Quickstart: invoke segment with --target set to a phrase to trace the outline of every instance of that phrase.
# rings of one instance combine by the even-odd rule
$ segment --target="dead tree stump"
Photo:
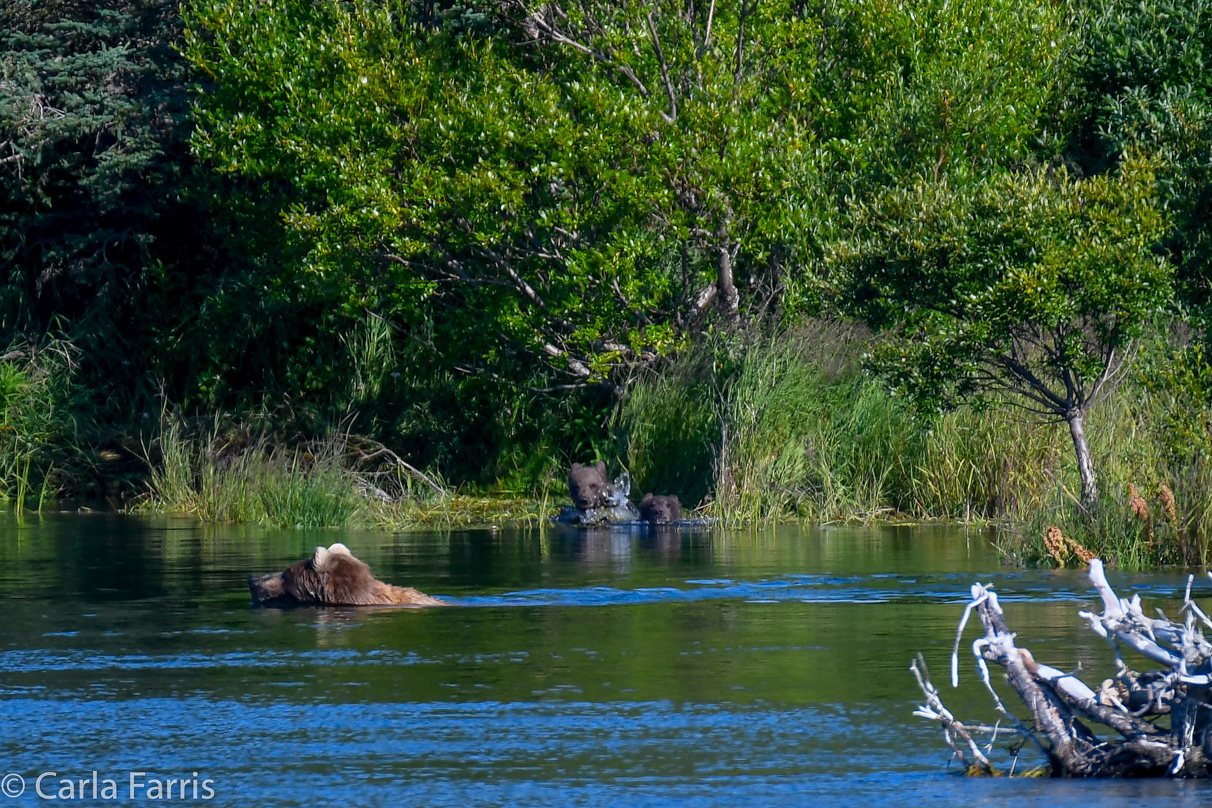
[[[1094,632],[1107,640],[1117,663],[1117,674],[1094,690],[1074,675],[1037,661],[1027,648],[1018,647],[991,585],[973,584],[972,599],[961,618],[952,655],[952,686],[958,686],[959,648],[966,623],[975,610],[985,631],[971,646],[977,670],[1003,719],[995,726],[962,723],[945,708],[920,655],[911,666],[926,700],[914,714],[940,723],[947,742],[971,774],[1000,774],[988,758],[998,735],[1014,734],[1040,751],[1047,774],[1064,777],[1212,777],[1212,645],[1204,638],[1204,627],[1212,629],[1212,621],[1191,599],[1192,575],[1188,580],[1178,623],[1161,614],[1153,619],[1142,612],[1139,595],[1127,600],[1118,597],[1107,582],[1100,559],[1089,563],[1089,578],[1103,601],[1103,613],[1078,612]],[[1006,681],[1025,704],[1030,719],[1023,721],[1010,712],[991,685],[989,663],[1002,667]],[[1125,647],[1161,667],[1141,672],[1129,668],[1121,654]],[[976,738],[993,735],[983,747]]]

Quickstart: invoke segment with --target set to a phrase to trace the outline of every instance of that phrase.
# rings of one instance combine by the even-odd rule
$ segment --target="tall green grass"
[[[835,377],[809,358],[806,344],[768,343],[746,355],[735,378],[725,388],[726,396],[721,409],[721,445],[716,472],[716,500],[723,515],[748,521],[777,519],[788,514],[817,521],[868,519],[902,509],[904,463],[915,435],[902,408],[864,375],[849,373]]]
[[[1206,390],[1166,376],[1150,381],[1144,370],[1088,416],[1088,431],[1103,498],[1095,513],[1082,510],[1075,493],[1080,489],[1072,445],[1064,424],[1041,422],[1016,408],[1011,399],[986,401],[926,421],[862,370],[861,357],[868,338],[852,329],[818,324],[808,329],[681,357],[665,370],[640,379],[616,415],[620,441],[639,490],[675,494],[732,523],[795,519],[819,521],[867,521],[878,518],[997,520],[1011,526],[1000,541],[1004,553],[1023,560],[1050,563],[1042,538],[1051,524],[1110,561],[1128,566],[1205,561],[1212,518],[1212,451],[1186,451],[1187,443],[1208,446],[1212,381]],[[1128,506],[1129,483],[1155,501],[1164,487],[1173,493],[1175,517],[1145,527]],[[1175,366],[1164,344],[1139,364],[1150,372]],[[1174,424],[1184,418],[1185,431]]]
[[[793,519],[826,522],[886,519],[934,519],[999,522],[999,546],[1006,557],[1037,564],[1072,563],[1077,551],[1054,554],[1043,539],[1056,526],[1071,543],[1126,567],[1170,563],[1208,563],[1212,511],[1212,366],[1199,350],[1158,342],[1138,364],[1138,374],[1088,416],[1087,431],[1101,489],[1100,505],[1089,512],[1078,503],[1079,480],[1066,426],[1028,418],[1008,400],[990,400],[925,421],[863,369],[862,356],[870,337],[854,327],[815,323],[774,337],[718,339],[639,378],[616,408],[611,424],[620,456],[632,474],[636,499],[646,492],[678,494],[686,505],[731,524]],[[159,437],[148,447],[149,508],[190,513],[205,521],[250,522],[309,527],[442,525],[541,520],[550,515],[549,496],[562,497],[563,465],[554,451],[535,460],[548,470],[535,490],[456,490],[432,473],[421,475],[379,444],[336,430],[328,440],[289,440],[264,428],[217,419],[203,428],[165,417]],[[1,495],[24,500],[21,480],[40,456],[29,436],[43,434],[27,426],[0,432]],[[7,417],[16,418],[47,393],[27,370],[0,365]],[[1129,502],[1129,485],[1140,495]]]
[[[342,432],[322,441],[289,442],[251,423],[235,423],[218,417],[202,427],[190,425],[180,418],[165,416],[159,436],[145,451],[150,470],[148,494],[138,506],[145,510],[189,514],[205,522],[257,523],[306,528],[374,527],[393,530],[412,526],[447,527],[506,521],[536,522],[548,513],[549,502],[531,497],[448,492],[445,482],[431,473],[423,478],[380,445]]]
[[[645,492],[677,492],[687,503],[697,503],[707,498],[714,487],[713,472],[720,434],[719,393],[713,388],[714,375],[710,355],[698,355],[687,358],[645,378],[631,389],[614,416],[613,425],[620,437],[620,453],[633,478],[633,495],[640,497]]]
[[[12,504],[20,514],[30,501],[37,501],[39,509],[52,490],[53,451],[65,438],[68,428],[63,402],[70,380],[72,365],[70,347],[64,343],[52,342],[44,346],[15,345],[4,351],[0,364],[0,502]]]
[[[1091,415],[1088,432],[1100,486],[1099,504],[1092,511],[1081,507],[1076,495],[1077,483],[1069,454],[1040,503],[1016,514],[1018,528],[999,542],[1004,553],[1027,563],[1055,563],[1065,561],[1051,556],[1042,539],[1049,525],[1061,528],[1065,536],[1095,554],[1126,567],[1141,568],[1166,564],[1207,565],[1212,561],[1212,427],[1212,371],[1199,347],[1172,348],[1164,339],[1149,349],[1134,379]]]
[[[1004,407],[968,408],[925,423],[859,367],[865,335],[839,327],[818,327],[753,343],[728,360],[716,361],[690,356],[665,372],[642,379],[621,406],[618,421],[630,469],[643,490],[660,488],[700,502],[699,491],[710,491],[710,511],[733,521],[765,521],[789,517],[819,521],[861,521],[887,516],[964,519],[995,518],[1034,500],[1065,449],[1054,430],[1041,429]],[[678,463],[678,456],[692,456],[695,461]]]
[[[146,506],[157,510],[188,513],[208,522],[258,522],[300,528],[341,527],[349,524],[366,498],[359,493],[359,478],[342,465],[336,443],[331,442],[307,449],[284,450],[275,448],[267,437],[249,438],[247,431],[226,427],[218,420],[206,430],[190,431],[180,420],[168,420],[155,444],[149,448],[151,497]]]

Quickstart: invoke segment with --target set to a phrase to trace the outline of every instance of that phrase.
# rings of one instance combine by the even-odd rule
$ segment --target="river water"
[[[985,532],[952,527],[780,528],[752,532],[535,529],[403,534],[201,526],[184,520],[66,514],[0,520],[0,775],[19,774],[26,791],[0,805],[46,804],[34,787],[40,774],[42,793],[83,805],[198,803],[243,806],[350,806],[1007,805],[1019,800],[1056,805],[1212,805],[1212,788],[1194,783],[974,779],[960,776],[937,727],[911,714],[921,699],[907,665],[923,650],[949,708],[962,717],[996,720],[966,656],[958,691],[946,682],[954,631],[972,581],[994,582],[1021,643],[1042,660],[1096,683],[1111,670],[1107,646],[1082,627],[1075,613],[1098,603],[1080,572],[1025,571],[999,566]],[[343,541],[384,580],[447,597],[460,607],[427,610],[256,609],[248,602],[247,574],[279,570],[334,541]],[[1112,585],[1172,613],[1186,578],[1181,573],[1113,574]]]

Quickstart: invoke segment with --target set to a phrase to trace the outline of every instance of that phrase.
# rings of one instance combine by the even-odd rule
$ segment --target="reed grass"
[[[1088,416],[1088,432],[1103,497],[1092,513],[1082,509],[1075,494],[1079,486],[1074,452],[1065,425],[1028,418],[1009,400],[987,400],[926,421],[862,370],[861,352],[867,343],[865,335],[827,325],[753,342],[734,356],[691,354],[661,373],[642,378],[619,410],[617,421],[628,462],[640,489],[682,495],[708,489],[703,511],[733,524],[790,520],[866,522],[876,519],[995,521],[1006,526],[997,545],[1007,557],[1031,563],[1060,563],[1045,548],[1044,537],[1051,526],[1113,563],[1132,568],[1173,563],[1207,563],[1212,517],[1212,451],[1187,451],[1185,441],[1207,446],[1212,418],[1207,391],[1173,384],[1150,384],[1141,372]],[[1163,489],[1169,492],[1171,517],[1147,526],[1129,509],[1129,485],[1158,513]],[[1140,364],[1144,368],[1172,368],[1164,345]],[[1197,422],[1184,431],[1173,424],[1180,417]],[[683,452],[697,460],[679,465],[675,459]]]
[[[849,329],[817,328],[758,341],[729,363],[692,356],[665,373],[641,380],[620,408],[619,423],[631,472],[642,489],[662,487],[673,494],[711,490],[710,512],[730,522],[756,522],[786,519],[821,521],[868,521],[879,518],[994,519],[1037,501],[1066,450],[1055,429],[1043,429],[996,402],[980,408],[971,407],[923,422],[898,398],[861,370],[860,355],[866,337]],[[679,451],[710,460],[678,464]],[[664,468],[664,477],[655,480],[652,468]]]
[[[400,468],[356,467],[365,454],[358,438],[345,434],[288,448],[256,428],[215,419],[204,428],[192,428],[179,418],[165,417],[161,435],[146,451],[151,470],[149,495],[137,506],[144,510],[189,514],[205,522],[258,523],[305,528],[372,527],[390,529],[425,526],[451,528],[475,524],[537,521],[548,511],[548,500],[508,493],[492,494],[442,493],[447,486],[431,477],[424,481]]]
[[[1212,522],[1212,449],[1207,448],[1212,422],[1212,395],[1167,369],[1159,381],[1141,373],[1089,415],[1087,430],[1101,488],[1101,503],[1090,512],[1080,507],[1075,457],[1065,425],[1027,418],[1007,400],[989,400],[925,420],[863,370],[861,356],[869,337],[852,327],[817,323],[798,331],[752,340],[719,340],[638,379],[618,406],[611,422],[620,455],[634,478],[633,497],[649,492],[678,494],[686,505],[731,525],[793,520],[836,522],[909,519],[1000,523],[997,546],[1008,559],[1034,564],[1068,564],[1088,550],[1121,567],[1208,563]],[[378,444],[340,432],[328,440],[292,442],[218,419],[202,429],[168,417],[148,455],[151,494],[142,507],[193,514],[207,522],[252,522],[305,527],[452,528],[483,523],[542,522],[554,511],[550,499],[563,499],[563,476],[550,471],[533,490],[458,490],[431,472],[422,475]],[[1174,368],[1177,364],[1164,345],[1144,368]],[[562,465],[548,456],[549,470]]]
[[[142,506],[160,511],[188,513],[208,522],[258,522],[287,527],[342,527],[350,524],[363,501],[358,490],[359,479],[342,466],[335,444],[287,451],[275,447],[266,436],[249,439],[246,431],[229,427],[217,420],[206,430],[192,431],[180,420],[168,419],[158,440],[149,449],[151,496]]]
[[[903,466],[915,434],[906,427],[907,415],[902,407],[862,374],[849,373],[835,377],[807,357],[808,344],[779,345],[774,343],[747,354],[735,379],[725,388],[727,396],[722,405],[722,445],[716,471],[718,510],[731,521],[768,521],[788,516],[815,521],[866,520],[901,510]]]
[[[0,503],[11,504],[20,516],[35,494],[39,510],[53,487],[50,481],[53,468],[52,449],[64,440],[69,428],[63,410],[64,393],[69,384],[72,365],[69,346],[64,343],[52,342],[44,346],[13,345],[3,352],[4,359],[0,361]]]

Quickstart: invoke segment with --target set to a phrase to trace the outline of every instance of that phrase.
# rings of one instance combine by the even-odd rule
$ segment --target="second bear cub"
[[[639,507],[641,517],[653,525],[668,524],[682,520],[682,507],[677,496],[654,495],[649,492],[641,501]]]

